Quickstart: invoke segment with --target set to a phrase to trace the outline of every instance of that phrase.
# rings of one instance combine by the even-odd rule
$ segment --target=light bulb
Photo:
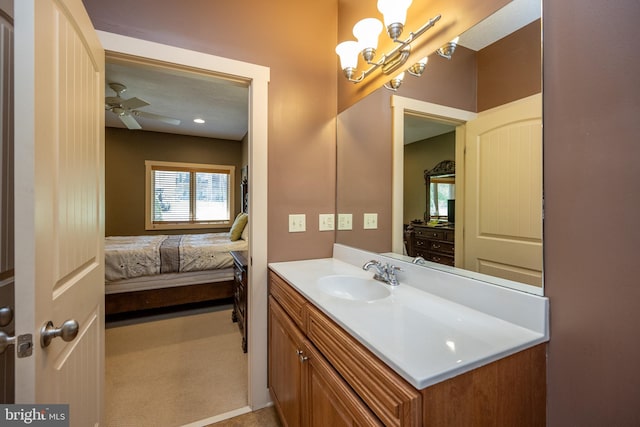
[[[335,52],[340,56],[341,67],[343,70],[354,69],[357,67],[358,55],[361,49],[359,43],[352,41],[346,41],[341,43],[336,47]]]
[[[366,18],[356,23],[353,29],[353,33],[358,40],[363,57],[368,64],[374,58],[378,43],[378,39],[383,27],[381,22],[374,18]]]
[[[397,24],[404,26],[406,19],[407,10],[411,4],[413,0],[379,0],[377,4],[378,10],[384,15],[384,23],[387,28],[392,25]]]
[[[365,18],[354,25],[353,32],[354,36],[358,39],[358,42],[363,49],[368,48],[376,49],[378,45],[378,38],[383,28],[382,23],[378,19],[372,18]]]

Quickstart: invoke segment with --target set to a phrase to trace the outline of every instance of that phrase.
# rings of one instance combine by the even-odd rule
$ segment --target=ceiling
[[[216,76],[178,70],[107,58],[105,74],[105,97],[113,97],[117,94],[109,87],[109,83],[120,83],[128,88],[120,96],[125,99],[136,97],[150,104],[136,109],[142,112],[156,114],[181,120],[179,125],[168,124],[162,121],[135,116],[135,120],[141,125],[143,131],[153,131],[239,141],[246,136],[248,128],[248,88],[246,84]],[[105,110],[105,126],[110,127],[126,128],[115,113]],[[196,118],[206,120],[203,124],[193,123]]]
[[[246,83],[200,73],[175,70],[117,59],[107,59],[105,78],[106,82],[105,97],[117,96],[108,83],[120,83],[128,88],[121,95],[123,99],[136,97],[150,104],[136,109],[143,112],[161,115],[181,120],[179,126],[156,120],[140,117],[134,117],[144,131],[171,133],[238,141],[244,138],[248,130],[248,88]],[[476,51],[481,49],[540,17],[540,0],[514,0],[498,12],[460,36],[459,44]],[[415,116],[406,119],[405,130],[405,143],[410,143],[452,131],[454,127]],[[105,126],[110,127],[125,128],[123,122],[112,111],[105,111]],[[205,120],[205,124],[197,124],[192,121],[197,117]]]

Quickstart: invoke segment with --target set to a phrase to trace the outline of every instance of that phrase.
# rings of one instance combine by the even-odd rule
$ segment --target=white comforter
[[[113,281],[170,272],[186,272],[221,269],[231,267],[234,263],[228,251],[235,250],[247,250],[248,245],[246,240],[229,241],[229,233],[208,233],[204,234],[192,234],[176,236],[160,235],[136,236],[113,236],[105,238],[105,277],[107,281]]]

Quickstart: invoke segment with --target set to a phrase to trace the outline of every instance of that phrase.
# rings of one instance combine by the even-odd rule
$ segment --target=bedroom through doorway
[[[235,193],[239,195],[243,176],[250,170],[249,111],[249,84],[241,79],[222,78],[209,72],[189,70],[164,63],[106,51],[106,97],[138,98],[148,104],[134,108],[147,113],[139,116],[133,111],[131,116],[142,129],[132,129],[112,111],[106,110],[106,235],[137,234],[145,224],[140,215],[132,215],[132,204],[141,203],[134,195],[123,195],[121,190],[110,194],[109,174],[120,175],[137,166],[124,164],[135,157],[163,160],[162,155],[171,157],[171,145],[176,146],[173,160],[186,161],[190,158],[221,157],[225,160],[217,163],[232,163],[236,166]],[[251,346],[247,354],[242,352],[242,338],[238,327],[232,320],[232,300],[225,298],[213,303],[167,309],[144,316],[132,316],[128,319],[108,323],[106,333],[107,411],[113,410],[109,403],[110,399],[126,387],[133,396],[161,395],[150,400],[160,403],[161,411],[137,406],[137,416],[160,415],[163,422],[186,424],[200,421],[210,423],[227,416],[249,411],[250,401],[248,365],[251,357]],[[218,133],[210,135],[190,119],[184,131],[177,129],[167,118],[186,121],[186,115],[197,113],[202,118],[221,117],[225,125],[211,126]],[[176,399],[171,395],[176,392],[182,396],[191,394],[187,401],[205,411],[196,416],[192,409],[187,410],[175,405]],[[124,222],[116,215],[110,219],[111,199],[128,207]],[[173,406],[191,418],[169,422],[172,416],[168,410]],[[110,157],[110,138],[121,139],[117,144],[131,152],[119,151]],[[109,92],[114,82],[126,87],[126,91],[119,93]],[[235,104],[232,99],[241,89],[245,104]],[[233,214],[242,210],[240,197],[235,196]],[[162,384],[151,381],[152,377],[170,377]],[[222,146],[217,154],[206,146],[217,145]],[[130,355],[145,362],[138,366],[131,360]],[[149,378],[144,377],[146,368],[150,368]],[[136,70],[129,75],[128,67]],[[155,420],[148,425],[160,425]],[[125,372],[133,367],[132,375]],[[144,142],[135,142],[140,136]],[[221,406],[217,400],[226,400]],[[178,360],[173,368],[168,366]],[[214,364],[218,371],[210,369]]]

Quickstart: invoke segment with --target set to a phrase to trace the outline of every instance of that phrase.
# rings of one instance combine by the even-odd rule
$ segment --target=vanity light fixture
[[[438,49],[436,51],[437,54],[442,57],[450,60],[457,46],[459,39],[459,37],[455,38]]]
[[[398,75],[390,80],[389,82],[384,84],[384,87],[388,89],[396,92],[401,85],[404,77],[405,72],[403,72]]]
[[[407,72],[412,75],[416,77],[420,77],[423,73],[426,65],[428,61],[428,57],[425,57],[407,69]]]
[[[379,68],[386,74],[392,73],[405,64],[409,57],[412,43],[416,40],[435,24],[442,16],[438,15],[425,23],[416,32],[411,32],[408,38],[403,41],[398,40],[403,31],[406,19],[407,11],[413,0],[378,0],[377,5],[378,10],[383,14],[385,27],[388,35],[397,45],[394,49],[382,55],[378,60],[374,61],[378,44],[378,39],[383,27],[382,23],[376,18],[366,18],[358,22],[353,29],[353,33],[358,41],[346,41],[339,44],[335,49],[340,58],[341,67],[346,78],[353,83],[360,83],[369,75]],[[358,58],[360,54],[370,67],[357,76],[357,70]],[[411,67],[410,75],[420,76],[424,70],[425,61]],[[395,85],[394,81],[398,82],[395,91],[403,79],[399,75],[384,86],[391,88]]]

